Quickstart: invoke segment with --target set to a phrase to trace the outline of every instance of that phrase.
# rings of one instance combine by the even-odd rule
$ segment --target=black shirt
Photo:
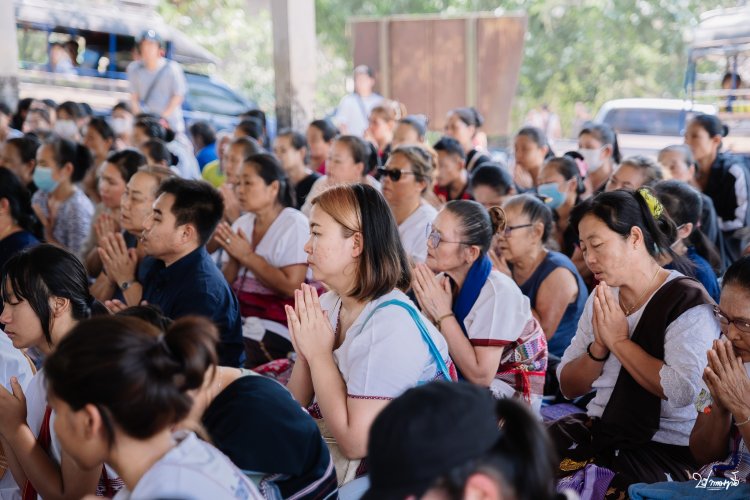
[[[197,315],[206,317],[212,320],[219,330],[220,340],[218,347],[219,363],[224,366],[239,367],[245,359],[241,320],[238,301],[221,272],[211,258],[203,245],[168,267],[162,261],[149,256],[144,259],[138,271],[138,281],[143,285],[143,300],[160,307],[165,316],[174,319],[189,315]]]
[[[317,179],[321,177],[321,173],[313,172],[298,183],[295,187],[295,198],[296,206],[295,208],[299,209],[303,206],[310,191],[313,185]]]

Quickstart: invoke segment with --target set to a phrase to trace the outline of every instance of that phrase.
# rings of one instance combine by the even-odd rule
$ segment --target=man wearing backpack
[[[127,70],[127,77],[130,84],[132,107],[134,114],[149,113],[158,115],[169,124],[170,128],[177,134],[184,134],[185,126],[181,107],[187,90],[187,84],[184,73],[180,65],[163,57],[162,52],[162,39],[155,30],[145,30],[138,39],[140,59],[129,64]]]

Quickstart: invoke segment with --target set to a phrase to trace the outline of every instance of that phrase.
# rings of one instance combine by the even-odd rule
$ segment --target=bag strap
[[[407,311],[417,326],[423,339],[427,343],[428,348],[436,363],[438,368],[441,372],[447,381],[452,381],[448,368],[439,351],[431,337],[424,323],[415,309],[405,302],[396,299],[392,299],[380,304],[373,309],[364,321],[363,326],[367,323],[377,310],[392,305],[399,306]]]
[[[362,97],[362,96],[355,92],[356,100],[359,106],[361,112],[366,122],[369,120],[369,115],[367,111],[366,106]]]
[[[166,68],[169,66],[170,62],[168,59],[165,59],[165,63],[159,70],[152,81],[144,96],[141,101],[145,105],[149,99],[159,79],[162,75]]]

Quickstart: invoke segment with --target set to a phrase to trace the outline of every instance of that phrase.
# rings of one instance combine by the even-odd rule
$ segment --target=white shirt
[[[315,198],[329,187],[334,185],[327,175],[320,176],[312,186],[304,204],[300,209],[302,213],[308,217],[310,216],[310,212],[312,208],[312,202]],[[382,191],[382,186],[380,182],[368,174],[365,178],[364,183],[373,187],[380,192]]]
[[[0,382],[7,390],[12,392],[12,388],[10,382],[11,377],[16,377],[26,395],[28,386],[33,376],[31,365],[21,351],[15,348],[9,338],[0,331]],[[4,500],[11,500],[20,499],[20,488],[16,483],[9,468],[7,468],[0,482],[0,498]]]
[[[428,224],[432,223],[437,215],[437,210],[428,203],[423,201],[421,205],[398,226],[398,230],[402,244],[408,257],[415,263],[422,263],[426,260],[427,254],[427,237],[426,228]]]
[[[446,341],[433,325],[425,319],[405,294],[399,290],[394,290],[368,303],[346,333],[342,345],[334,351],[334,358],[346,384],[348,397],[367,399],[393,399],[408,389],[422,383],[443,378],[432,355],[415,322],[406,310],[396,304],[380,308],[367,320],[371,313],[381,303],[395,299],[405,302],[416,310],[450,371],[452,366]],[[332,328],[336,330],[341,303],[338,295],[334,292],[327,292],[320,297],[321,308],[328,313]]]
[[[307,264],[307,255],[303,248],[309,237],[309,229],[307,217],[297,210],[287,207],[282,210],[273,222],[255,249],[255,253],[262,257],[272,266],[279,268],[297,264]],[[249,269],[243,267],[239,269],[236,282],[242,291],[253,293],[272,295],[277,293],[260,282]],[[232,231],[237,232],[241,228],[252,246],[252,237],[256,216],[252,213],[248,213],[238,218],[232,225]],[[269,320],[261,319],[264,328],[288,338],[288,330],[286,326]],[[222,252],[222,264],[228,262],[229,254]]]
[[[178,432],[173,435],[179,443],[153,465],[140,479],[132,492],[124,488],[114,496],[114,500],[143,500],[159,498],[171,498],[203,500],[259,499],[263,498],[251,481],[218,450],[209,444],[200,440],[191,432]]]
[[[383,102],[384,98],[380,94],[373,93],[366,97],[362,97],[355,93],[351,93],[344,96],[340,102],[332,121],[341,128],[342,124],[345,128],[345,133],[349,135],[362,136],[369,125],[369,116],[373,108]]]
[[[703,304],[685,311],[668,326],[665,334],[664,365],[659,372],[661,385],[667,400],[661,401],[661,419],[659,427],[652,440],[660,443],[688,446],[690,433],[696,418],[694,403],[699,393],[703,371],[707,363],[706,353],[713,341],[720,336],[720,327],[710,304]],[[587,414],[592,417],[601,417],[614,389],[622,365],[616,357],[612,354],[604,364],[601,375],[591,384],[597,394],[587,406]],[[594,294],[590,294],[579,322],[578,328],[557,369],[558,380],[563,368],[570,362],[585,354],[587,346],[595,340],[592,326]],[[633,333],[652,295],[642,307],[627,317],[629,337]],[[676,271],[671,271],[665,283],[683,275]],[[611,288],[615,300],[619,297],[619,288]]]

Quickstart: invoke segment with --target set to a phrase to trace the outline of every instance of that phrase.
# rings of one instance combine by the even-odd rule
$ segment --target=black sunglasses
[[[377,169],[377,178],[380,179],[384,176],[388,176],[392,182],[397,182],[401,179],[402,175],[413,175],[418,176],[415,172],[405,170],[397,169],[389,169],[381,167]]]

